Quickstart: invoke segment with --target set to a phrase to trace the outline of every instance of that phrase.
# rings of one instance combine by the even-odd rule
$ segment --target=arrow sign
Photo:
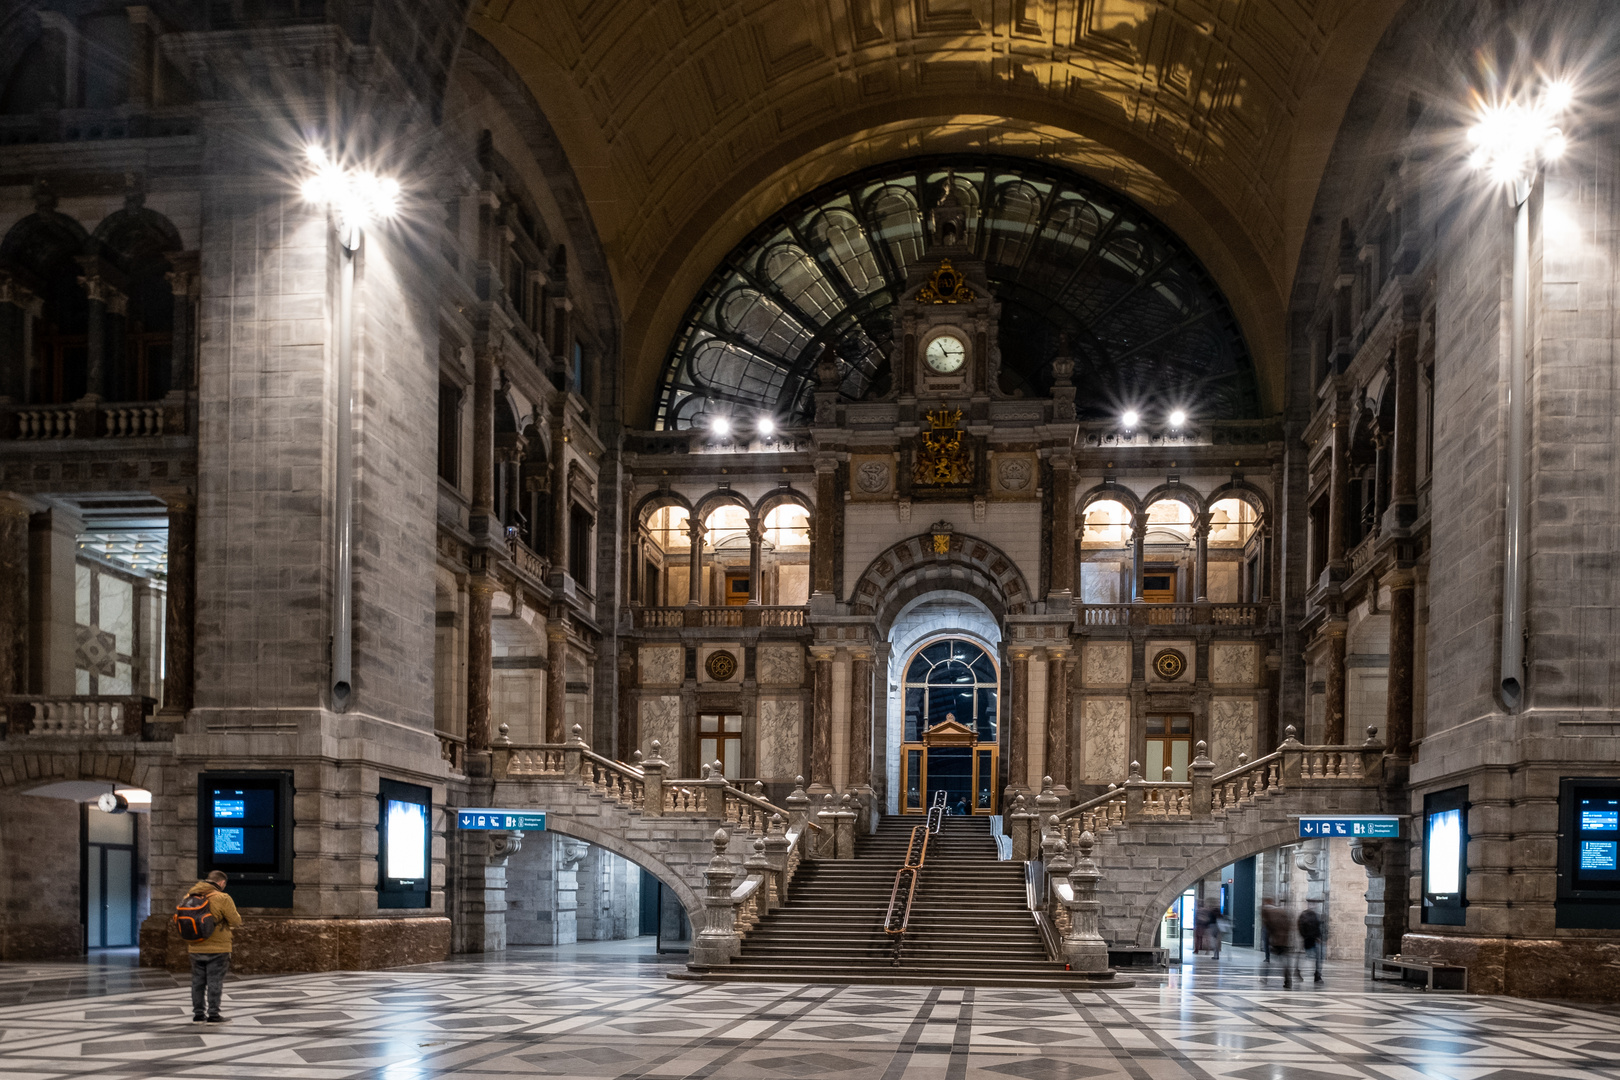
[[[1298,836],[1302,838],[1322,836],[1372,838],[1400,838],[1400,817],[1393,815],[1368,815],[1352,817],[1300,817],[1298,825]]]
[[[456,808],[458,830],[479,831],[546,831],[546,812],[534,810],[511,810],[488,808]]]

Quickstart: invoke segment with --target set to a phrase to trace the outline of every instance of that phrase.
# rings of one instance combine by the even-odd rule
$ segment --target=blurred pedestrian
[[[1322,983],[1322,958],[1324,934],[1321,917],[1311,905],[1319,901],[1310,901],[1300,914],[1297,925],[1299,934],[1301,952],[1310,954],[1314,961],[1314,982]]]
[[[1292,986],[1290,967],[1293,938],[1293,921],[1286,910],[1268,896],[1262,906],[1261,913],[1271,951],[1278,959],[1282,966],[1283,984],[1286,989]],[[1297,972],[1297,961],[1293,961],[1294,967]]]

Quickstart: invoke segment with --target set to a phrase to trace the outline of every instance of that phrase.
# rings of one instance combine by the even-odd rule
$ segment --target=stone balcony
[[[1075,604],[1075,620],[1081,632],[1101,629],[1163,631],[1183,631],[1188,628],[1207,627],[1262,631],[1270,628],[1274,618],[1275,605],[1260,603],[1188,603]]]
[[[665,607],[647,607],[633,606],[629,608],[634,628],[638,630],[725,627],[748,628],[780,628],[797,629],[805,626],[808,608],[804,606],[769,606],[757,605],[711,606],[689,605]]]
[[[153,724],[152,716],[157,704],[154,698],[141,696],[71,695],[8,695],[0,698],[4,711],[4,737],[7,741],[48,738],[82,740],[115,739],[154,741],[173,737],[169,724]]]

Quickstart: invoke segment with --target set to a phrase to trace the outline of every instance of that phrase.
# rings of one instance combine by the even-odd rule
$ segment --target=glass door
[[[135,850],[135,820],[132,814],[108,814],[86,805],[83,877],[84,915],[87,948],[133,947],[137,942]]]
[[[1191,728],[1192,719],[1190,715],[1172,716],[1149,716],[1147,720],[1147,735],[1144,760],[1144,780],[1161,781],[1165,779],[1164,769],[1168,766],[1171,770],[1170,780],[1183,783],[1188,777],[1187,770],[1190,760]]]
[[[742,718],[740,714],[702,714],[700,718],[700,772],[702,765],[711,765],[717,760],[722,761],[724,776],[729,780],[738,780],[741,774]]]

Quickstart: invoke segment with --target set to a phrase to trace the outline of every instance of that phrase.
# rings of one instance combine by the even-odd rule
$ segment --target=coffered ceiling
[[[1277,409],[1282,401],[1284,301],[1323,167],[1346,105],[1373,49],[1401,0],[485,0],[470,20],[524,78],[568,154],[607,252],[625,319],[626,418],[633,426],[651,423],[656,378],[687,306],[717,262],[762,219],[821,184],[864,167],[919,154],[984,151],[1058,161],[1129,195],[1178,232],[1208,268],[1236,311],[1256,362],[1265,406]]]

